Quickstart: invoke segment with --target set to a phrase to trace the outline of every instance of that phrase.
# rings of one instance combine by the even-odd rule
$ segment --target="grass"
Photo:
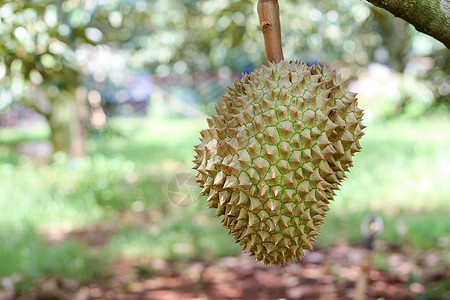
[[[65,242],[59,245],[51,245],[37,233],[33,227],[28,224],[23,224],[22,228],[14,228],[2,227],[0,234],[0,245],[2,246],[0,252],[0,277],[11,276],[19,276],[20,283],[19,290],[25,292],[32,286],[33,280],[42,276],[47,277],[54,277],[75,279],[81,283],[85,283],[94,277],[100,276],[106,262],[106,257],[92,254],[88,247],[71,240]]]
[[[120,258],[135,258],[142,257],[210,259],[215,257],[239,253],[239,249],[207,208],[205,198],[197,197],[192,205],[185,207],[176,206],[167,197],[168,182],[178,173],[193,174],[191,161],[194,153],[192,146],[198,142],[199,131],[207,125],[203,120],[171,120],[113,119],[110,133],[95,136],[88,141],[89,157],[74,161],[59,153],[50,165],[38,166],[28,158],[19,155],[6,144],[18,142],[11,130],[0,129],[0,209],[0,278],[19,274],[23,282],[28,283],[41,276],[72,278],[82,282],[106,272],[106,264]],[[450,249],[448,231],[450,227],[449,213],[450,177],[450,118],[440,117],[415,120],[403,119],[387,122],[375,122],[370,124],[362,141],[363,151],[357,154],[352,170],[336,197],[319,239],[319,247],[327,247],[337,240],[344,239],[354,243],[362,243],[359,227],[361,220],[373,211],[384,219],[385,230],[378,240],[394,245],[406,245],[418,249],[435,249],[443,252]],[[73,237],[70,233],[94,227],[100,224],[108,224],[116,229],[101,245],[93,250],[91,245]],[[53,236],[59,237],[56,242],[50,242]]]
[[[445,118],[414,120],[402,119],[385,123],[375,123],[368,127],[362,141],[363,151],[356,155],[354,167],[338,193],[329,216],[328,222],[323,227],[324,234],[330,236],[324,240],[329,243],[334,240],[337,233],[343,234],[346,239],[356,238],[359,227],[355,226],[356,220],[350,219],[359,219],[370,211],[381,215],[385,221],[385,232],[381,238],[390,243],[410,242],[416,247],[431,249],[437,245],[444,243],[441,238],[447,235],[450,224],[448,217],[450,210],[450,186],[447,181],[450,176],[450,138],[447,134],[450,130],[449,120]],[[446,246],[450,246],[449,241],[445,241]],[[334,232],[336,225],[340,230]]]
[[[41,141],[49,139],[50,131],[47,126],[39,125],[37,127],[33,126],[30,128],[2,128],[0,131],[0,146],[3,142],[3,144],[15,145],[23,142],[34,141]]]

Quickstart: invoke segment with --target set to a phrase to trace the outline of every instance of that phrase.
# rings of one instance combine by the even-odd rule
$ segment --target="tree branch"
[[[42,106],[42,102],[47,100],[42,96],[42,92],[38,90],[35,86],[33,86],[27,90],[22,99],[24,105],[45,117],[48,120],[50,117],[52,112],[50,111],[52,110],[51,105],[44,103]]]
[[[277,0],[259,0],[257,7],[260,22],[260,26],[264,36],[265,46],[267,58],[268,62],[272,62],[277,63],[284,59],[283,54],[281,40],[281,30],[279,14],[279,8]]]
[[[450,0],[366,0],[374,5],[384,9],[396,16],[405,20],[414,26],[417,30],[433,37],[442,42],[446,47],[450,49]]]
[[[50,117],[50,113],[40,108],[35,102],[29,101],[25,99],[24,100],[24,104],[28,107],[35,111],[37,113],[41,115],[47,119]]]

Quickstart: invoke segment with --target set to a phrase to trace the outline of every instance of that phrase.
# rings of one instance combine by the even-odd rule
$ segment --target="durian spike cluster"
[[[334,72],[329,72],[317,64],[310,67],[305,63],[280,61],[276,64],[270,63],[234,82],[216,108],[217,114],[208,119],[209,129],[201,131],[201,143],[195,147],[197,154],[194,161],[198,172],[197,178],[209,203],[208,207],[216,210],[216,216],[223,216],[222,224],[249,255],[266,264],[285,264],[302,258],[305,249],[312,249],[312,244],[318,236],[331,200],[352,164],[352,156],[361,149],[359,140],[363,134],[361,120],[363,113],[357,106],[355,95],[347,90],[347,84]]]

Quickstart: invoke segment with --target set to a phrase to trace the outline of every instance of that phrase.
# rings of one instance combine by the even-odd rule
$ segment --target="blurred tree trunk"
[[[51,111],[45,115],[48,123],[51,130],[50,141],[53,147],[53,152],[63,152],[77,158],[85,156],[85,143],[87,131],[86,125],[89,117],[86,105],[86,91],[81,88],[76,91],[61,91],[57,97],[50,98],[51,106]]]
[[[443,43],[446,47],[450,49],[450,0],[365,0],[376,6],[383,8],[396,16],[405,20],[414,26],[418,30],[435,38]]]
[[[80,87],[76,89],[64,90],[60,90],[57,95],[51,96],[39,89],[35,88],[30,88],[23,99],[25,105],[41,115],[45,118],[50,128],[50,141],[53,147],[53,152],[63,152],[74,157],[83,157],[86,155],[85,150],[85,142],[87,134],[87,125],[89,122],[89,110],[87,106],[87,92],[85,88]]]
[[[89,117],[89,111],[87,105],[87,92],[85,88],[81,87],[76,89],[75,96],[75,115],[73,119],[72,131],[71,140],[71,152],[74,157],[78,158],[86,156],[85,147],[85,142],[87,134],[87,125]]]
[[[408,23],[400,19],[394,18],[396,19],[390,18],[388,22],[387,21],[388,28],[384,28],[390,33],[386,36],[385,45],[387,47],[389,54],[389,61],[392,68],[395,72],[402,73],[405,69],[406,65],[409,59],[408,54],[410,47],[411,34],[408,30]]]
[[[54,98],[50,98],[51,106],[51,112],[45,116],[49,125],[51,132],[50,137],[50,141],[53,147],[53,152],[63,152],[69,154],[71,151],[71,126],[73,122],[71,120],[71,111],[73,112],[75,108],[73,99],[69,98],[69,93],[60,92],[58,96]]]
[[[372,11],[374,17],[377,21],[380,27],[378,31],[382,37],[382,46],[386,49],[389,56],[388,61],[389,65],[395,73],[403,73],[409,59],[408,55],[411,45],[411,34],[408,29],[408,23],[402,19],[396,18],[392,18],[385,10],[374,7]],[[402,94],[402,97],[398,103],[392,115],[397,116],[401,115],[410,101],[410,96]]]

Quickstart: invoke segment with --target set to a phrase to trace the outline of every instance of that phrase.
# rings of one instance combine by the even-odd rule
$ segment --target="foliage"
[[[19,0],[15,1],[4,1],[0,6],[2,27],[0,31],[0,38],[4,41],[0,47],[0,79],[4,87],[0,92],[0,110],[13,100],[23,101],[45,114],[51,108],[40,98],[55,101],[65,97],[63,90],[72,90],[84,82],[89,83],[89,88],[99,88],[108,83],[120,85],[127,70],[146,70],[159,76],[180,75],[195,80],[197,71],[217,71],[223,75],[261,65],[266,60],[254,2],[249,0],[242,1],[220,0],[180,1],[168,0],[146,1],[110,1],[106,2],[82,1]],[[450,92],[448,86],[449,51],[432,39],[416,32],[403,21],[396,21],[386,12],[367,3],[355,0],[339,1],[291,1],[282,2],[281,11],[284,50],[286,59],[299,59],[319,62],[338,66],[346,79],[357,77],[366,66],[373,62],[388,64],[398,72],[406,72],[426,80],[440,103]],[[30,87],[34,88],[31,97],[23,98]],[[85,78],[94,78],[93,83]]]
[[[70,90],[80,84],[79,70],[76,59],[76,51],[79,46],[86,43],[92,43],[93,35],[89,38],[87,33],[94,28],[86,28],[89,24],[83,20],[90,20],[90,15],[84,15],[79,5],[73,5],[68,1],[64,2],[42,1],[7,1],[1,7],[1,18],[2,26],[0,32],[0,36],[3,42],[0,48],[0,52],[2,59],[2,65],[7,76],[3,80],[5,85],[12,88],[2,91],[5,98],[23,99],[28,83],[45,91],[49,99],[56,97],[60,90]],[[45,113],[49,113],[50,108],[42,108],[39,104],[31,103],[35,105],[37,109]]]

